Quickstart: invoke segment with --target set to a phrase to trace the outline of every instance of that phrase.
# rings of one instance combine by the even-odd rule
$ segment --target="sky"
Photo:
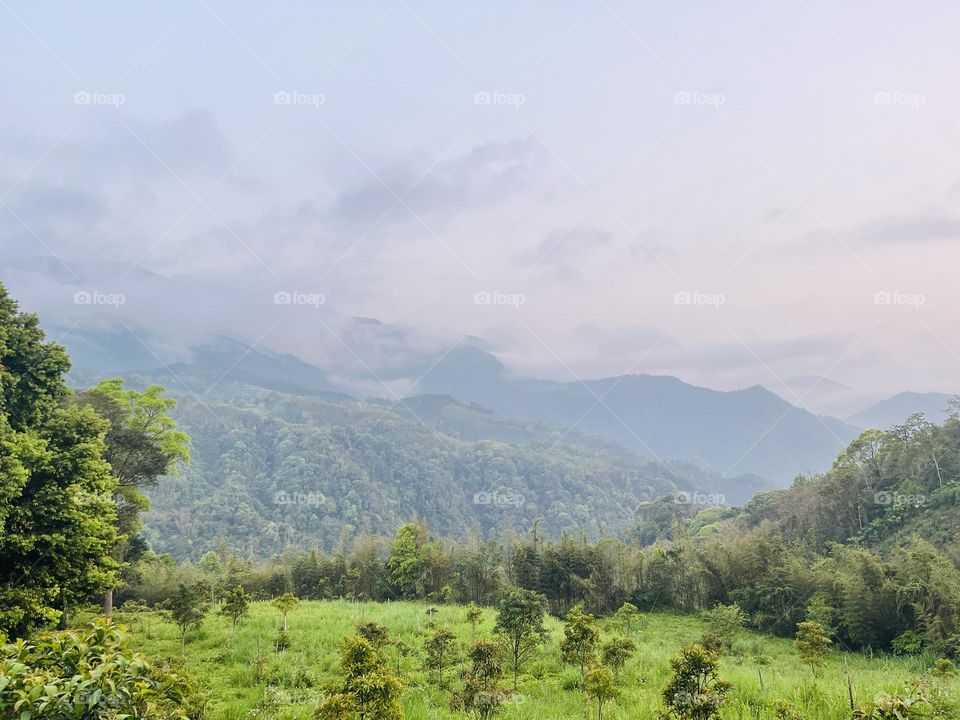
[[[512,372],[563,381],[649,371],[721,390],[764,384],[793,402],[833,412],[829,395],[874,399],[904,390],[956,392],[960,347],[956,334],[960,224],[960,105],[955,82],[960,55],[960,6],[954,3],[716,2],[685,3],[585,2],[292,2],[40,3],[0,0],[0,277],[23,304],[58,325],[122,325],[141,331],[161,356],[215,333],[312,360],[378,369],[410,352],[442,353],[467,336],[482,338]]]

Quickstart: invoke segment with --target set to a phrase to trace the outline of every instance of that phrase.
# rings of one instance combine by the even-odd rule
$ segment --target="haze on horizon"
[[[894,1],[840,7],[825,1],[640,6],[617,0],[517,4],[493,1],[471,9],[411,0],[271,7],[211,0],[165,3],[131,12],[120,2],[45,5],[9,0],[0,4],[0,56],[9,71],[0,78],[0,277],[23,304],[60,326],[145,328],[159,351],[221,333],[320,363],[388,364],[408,352],[442,351],[464,336],[480,337],[513,372],[562,380],[641,372],[668,374],[715,389],[764,384],[795,403],[838,382],[872,398],[910,390],[955,392],[960,343],[956,338],[960,132],[954,77],[960,54],[960,6],[934,1],[920,14]],[[76,292],[123,295],[123,305],[74,303]],[[322,303],[277,303],[277,292],[323,297]],[[40,266],[33,257],[62,258]]]

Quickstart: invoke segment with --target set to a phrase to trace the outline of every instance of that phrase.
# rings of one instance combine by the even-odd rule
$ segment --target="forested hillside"
[[[691,464],[668,465],[643,461],[611,443],[575,434],[566,439],[534,424],[524,426],[444,398],[418,399],[396,406],[330,404],[314,399],[245,388],[221,389],[215,403],[182,400],[176,419],[192,438],[192,461],[180,476],[169,477],[150,491],[151,509],[145,516],[145,535],[156,551],[193,559],[225,542],[243,555],[264,558],[288,548],[332,548],[344,531],[374,534],[389,532],[411,517],[422,517],[438,535],[463,538],[470,530],[482,533],[512,526],[522,533],[540,518],[546,534],[585,533],[588,537],[619,536],[639,504],[676,491],[712,493],[741,486],[731,501],[741,501],[765,486],[755,478],[721,479]]]

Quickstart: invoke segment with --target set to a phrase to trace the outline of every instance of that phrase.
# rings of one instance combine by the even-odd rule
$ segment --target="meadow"
[[[470,643],[472,630],[465,618],[465,606],[439,605],[431,620],[424,602],[354,603],[343,601],[302,601],[289,617],[290,646],[280,653],[274,648],[281,614],[267,602],[253,603],[232,641],[229,620],[212,613],[188,636],[183,663],[210,697],[207,715],[211,720],[239,720],[243,718],[276,718],[280,720],[310,719],[327,683],[338,675],[338,647],[361,620],[374,620],[389,627],[391,636],[411,646],[410,654],[399,658],[399,670],[406,686],[401,701],[407,720],[441,720],[468,717],[449,708],[450,689],[457,687],[465,647]],[[792,641],[743,630],[729,652],[721,657],[721,677],[733,684],[721,714],[724,719],[780,720],[775,708],[778,699],[789,701],[805,720],[842,720],[850,717],[847,678],[849,674],[857,704],[900,690],[910,680],[925,676],[934,659],[928,656],[898,657],[832,651],[815,677],[799,660]],[[696,615],[648,614],[632,632],[639,650],[625,666],[618,679],[619,697],[604,707],[604,718],[615,720],[658,718],[662,710],[661,693],[670,675],[669,661],[682,645],[697,641],[705,626]],[[578,691],[579,669],[562,664],[557,646],[562,636],[561,622],[548,617],[549,641],[522,668],[518,689],[496,716],[505,720],[548,720],[596,717],[596,708]],[[137,648],[152,658],[180,659],[179,631],[155,613],[116,613],[116,619],[128,627]],[[432,627],[447,626],[458,636],[458,656],[445,673],[446,690],[438,686],[435,671],[426,669],[422,642]],[[935,679],[937,691],[955,698],[960,694],[960,681],[955,677]],[[476,631],[477,638],[491,637],[496,612],[488,607]],[[606,619],[600,621],[605,637],[615,632]],[[392,646],[387,651],[396,670],[398,656]],[[509,673],[505,673],[503,686],[510,687]]]

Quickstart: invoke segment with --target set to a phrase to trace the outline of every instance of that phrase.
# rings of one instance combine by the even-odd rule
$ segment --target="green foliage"
[[[391,673],[382,654],[365,638],[354,636],[345,640],[340,651],[340,664],[344,675],[343,680],[330,686],[325,697],[316,710],[315,715],[316,720],[364,720],[402,720],[403,714],[399,701],[402,690],[401,680]]]
[[[5,646],[0,653],[0,715],[21,720],[47,720],[143,718],[153,720],[187,720],[201,717],[204,700],[184,675],[177,671],[153,665],[142,655],[131,651],[124,628],[104,619],[98,619],[82,630],[42,634],[35,639]]]
[[[585,695],[597,704],[597,720],[602,720],[602,709],[604,703],[615,698],[618,694],[613,681],[613,674],[608,668],[594,665],[588,669],[582,680],[582,689]]]
[[[499,684],[503,671],[503,667],[500,657],[503,651],[499,644],[487,641],[478,641],[469,648],[467,655],[471,663],[471,667],[462,674],[463,688],[451,696],[451,708],[472,713],[480,720],[488,720],[493,717],[506,698],[506,694]]]
[[[614,617],[616,622],[627,635],[632,635],[635,628],[642,622],[642,615],[636,606],[629,602],[624,602],[617,610]]]
[[[224,597],[224,601],[219,613],[222,616],[229,618],[231,622],[231,637],[235,637],[237,624],[240,619],[248,614],[249,610],[249,597],[244,591],[243,586],[237,586],[234,590],[227,592]]]
[[[494,631],[503,637],[513,670],[513,688],[517,689],[518,675],[521,663],[532,655],[538,646],[547,636],[544,620],[545,611],[543,596],[529,590],[519,589],[508,594],[499,605]]]
[[[425,547],[428,541],[426,529],[421,525],[413,523],[406,523],[398,529],[387,564],[392,582],[399,590],[404,597],[423,597],[425,593],[422,578],[425,565]]]
[[[169,618],[178,628],[180,632],[181,653],[184,653],[186,635],[192,629],[199,628],[202,624],[209,606],[205,589],[202,585],[181,583],[176,594],[166,602],[165,607]]]
[[[729,683],[719,679],[719,659],[717,654],[708,650],[697,644],[684,647],[670,662],[673,673],[670,681],[663,692],[663,699],[667,709],[666,716],[680,720],[713,720],[720,717],[720,709],[730,688]]]
[[[705,611],[701,614],[708,627],[705,637],[709,642],[700,641],[704,646],[717,651],[726,651],[731,648],[738,632],[747,623],[747,616],[737,604],[726,605],[717,603],[712,609]]]
[[[389,627],[371,620],[360,622],[356,627],[356,634],[371,643],[376,650],[381,651],[390,643]]]
[[[884,695],[867,704],[857,707],[853,714],[853,720],[912,720],[919,718],[927,717],[930,703],[927,697],[927,687],[919,681],[906,687],[902,693]]]
[[[66,610],[116,583],[119,564],[110,556],[117,544],[116,507],[111,499],[118,486],[104,458],[107,423],[92,410],[68,402],[64,376],[70,364],[61,346],[46,341],[35,315],[22,313],[0,284],[0,633],[12,637],[24,636],[34,628],[56,622]]]
[[[472,601],[468,606],[466,612],[466,621],[471,625],[471,637],[475,637],[477,625],[481,622],[483,616],[483,610]]]
[[[424,643],[424,649],[427,655],[428,665],[437,670],[437,684],[444,687],[444,672],[445,663],[454,651],[456,636],[447,628],[442,627],[434,631]]]
[[[806,621],[799,624],[795,643],[801,662],[809,666],[814,675],[816,675],[816,669],[824,664],[825,659],[830,650],[832,642],[821,625],[811,621]]]
[[[287,618],[289,613],[295,609],[299,603],[299,599],[294,595],[290,593],[286,593],[273,599],[271,603],[275,608],[281,612],[282,618],[282,624],[281,628],[285,633],[288,628]]]
[[[637,649],[636,643],[629,637],[618,636],[609,639],[602,644],[600,655],[602,664],[611,669],[616,677],[627,661],[633,656]]]
[[[582,605],[577,604],[567,614],[564,624],[564,637],[560,644],[561,655],[564,661],[570,664],[579,666],[582,678],[585,674],[587,667],[594,662],[600,633],[593,616],[585,612]]]

